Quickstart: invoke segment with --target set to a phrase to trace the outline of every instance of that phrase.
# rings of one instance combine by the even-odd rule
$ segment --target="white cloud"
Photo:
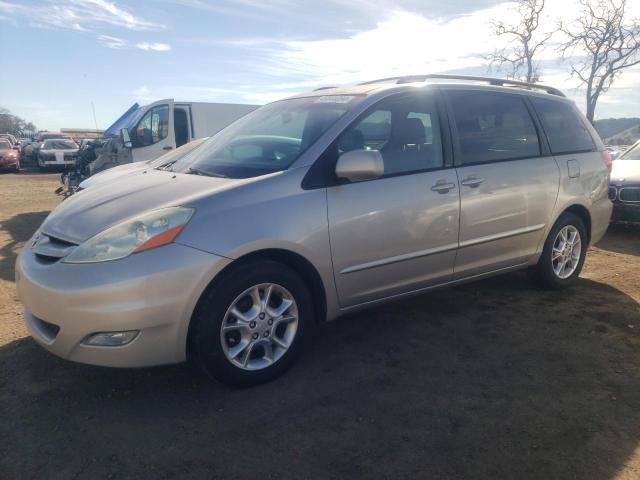
[[[10,15],[14,18],[19,17],[34,27],[65,29],[87,31],[106,26],[124,28],[128,30],[156,30],[164,28],[163,26],[140,18],[113,2],[105,0],[50,0],[39,5],[27,5],[1,0],[0,5],[0,12]]]
[[[444,18],[432,17],[402,9],[390,10],[386,17],[372,27],[346,36],[317,40],[263,41],[257,38],[254,44],[251,39],[225,40],[228,44],[260,51],[261,61],[256,63],[255,72],[276,81],[267,80],[261,93],[241,92],[243,98],[259,101],[269,101],[318,86],[347,84],[365,80],[400,75],[445,72],[462,72],[479,75],[487,74],[487,55],[497,49],[505,48],[505,39],[496,37],[492,32],[491,23],[497,20],[515,22],[517,18],[513,3],[505,2],[492,7],[472,12],[466,15]],[[566,94],[582,105],[584,94],[578,81],[569,76],[569,60],[561,62],[556,46],[562,39],[557,35],[548,46],[539,52],[538,61],[543,64],[542,82],[567,90]],[[571,20],[579,11],[577,0],[556,0],[548,2],[540,33],[556,29],[558,19]],[[634,68],[621,75],[607,95],[610,99],[625,94],[624,88],[640,87],[640,68]],[[640,2],[632,2],[628,9],[630,18],[640,14]],[[506,72],[494,71],[495,76],[502,76]]]
[[[169,44],[152,42],[141,42],[134,45],[121,38],[107,35],[99,35],[97,38],[101,44],[108,48],[115,49],[136,48],[147,51],[170,51],[171,47]]]
[[[101,35],[97,37],[99,42],[108,48],[115,49],[123,49],[127,47],[127,42],[123,39],[111,36],[105,35]]]
[[[162,43],[141,42],[136,44],[136,48],[147,51],[149,50],[158,51],[170,51],[172,47],[168,44]]]

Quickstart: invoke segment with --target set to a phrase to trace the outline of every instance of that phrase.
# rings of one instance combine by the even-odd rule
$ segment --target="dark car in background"
[[[640,141],[638,141],[615,161],[614,160],[610,179],[609,196],[614,205],[612,217],[612,222],[625,222],[640,223]]]
[[[19,152],[16,147],[11,144],[9,140],[0,137],[0,170],[5,170],[9,169],[17,172],[20,168],[20,156]]]

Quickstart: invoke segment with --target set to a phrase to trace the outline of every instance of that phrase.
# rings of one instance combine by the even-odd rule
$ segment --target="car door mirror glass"
[[[384,175],[384,163],[381,154],[375,150],[363,150],[355,150],[344,153],[338,158],[335,171],[337,178],[344,179],[353,182],[368,180],[379,178]]]

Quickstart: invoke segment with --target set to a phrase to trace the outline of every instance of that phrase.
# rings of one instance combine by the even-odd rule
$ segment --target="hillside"
[[[640,124],[639,124],[621,132],[609,137],[605,139],[605,143],[609,145],[631,145],[640,139]]]
[[[640,139],[640,118],[610,118],[595,121],[595,128],[605,143],[615,145],[628,145]]]

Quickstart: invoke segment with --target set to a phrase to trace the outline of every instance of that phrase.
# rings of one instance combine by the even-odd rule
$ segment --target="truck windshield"
[[[284,100],[272,103],[258,109],[221,131],[191,153],[176,162],[171,171],[209,176],[236,178],[248,178],[285,170],[330,127],[348,111],[361,102],[364,97],[355,95],[330,95]]]
[[[140,108],[139,104],[135,103],[105,131],[102,138],[107,138],[114,137],[120,135],[120,130],[123,128],[127,128],[131,126],[133,118],[137,116],[136,114]]]

